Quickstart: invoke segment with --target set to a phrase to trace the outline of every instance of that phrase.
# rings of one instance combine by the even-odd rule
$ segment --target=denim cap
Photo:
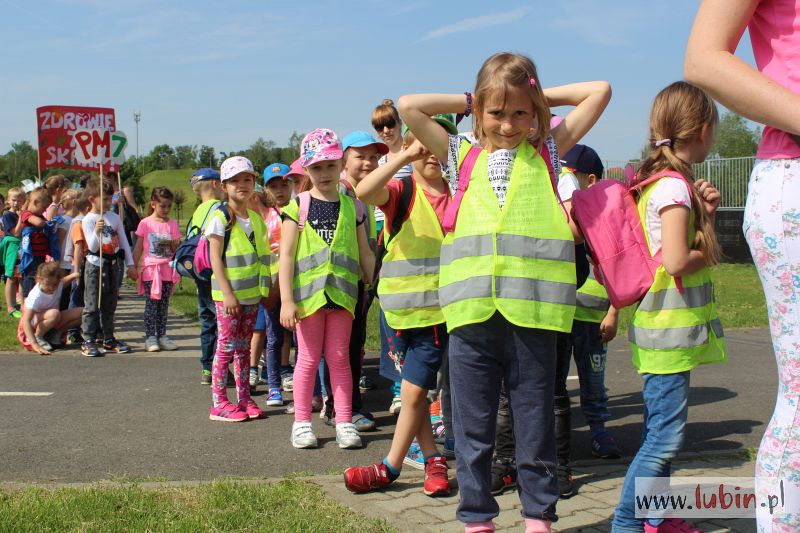
[[[586,145],[581,144],[577,144],[563,156],[563,165],[574,172],[576,171],[587,174],[593,174],[599,179],[603,178],[604,167],[601,160],[595,150]]]
[[[328,161],[341,160],[343,156],[343,151],[341,143],[335,133],[331,129],[318,128],[308,133],[303,139],[301,143],[301,152],[302,166],[305,168],[321,161]]]
[[[220,173],[212,168],[200,168],[193,173],[190,179],[190,186],[193,186],[197,183],[208,180],[220,180]]]
[[[388,146],[382,142],[377,140],[369,133],[365,131],[354,131],[345,136],[342,140],[342,147],[344,151],[351,147],[364,147],[372,145],[375,145],[381,155],[386,155],[389,151]]]
[[[284,164],[280,163],[272,163],[265,168],[263,177],[265,186],[269,181],[275,178],[283,178],[291,181],[293,179],[289,175],[291,171],[290,167]]]
[[[243,172],[251,174],[256,179],[260,174],[256,172],[251,161],[245,157],[241,156],[234,156],[228,158],[222,163],[220,171],[221,177],[221,181],[225,181],[234,177]]]
[[[454,135],[458,135],[458,131],[457,127],[455,123],[455,119],[453,114],[436,114],[431,117],[433,120],[443,126],[448,133]],[[401,129],[401,135],[404,136],[409,130],[408,126],[404,123]]]

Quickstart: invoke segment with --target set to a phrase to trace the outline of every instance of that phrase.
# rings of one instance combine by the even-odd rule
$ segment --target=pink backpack
[[[297,195],[299,201],[298,224],[298,232],[302,233],[307,219],[311,201],[311,196],[309,191],[304,191]],[[356,218],[357,220],[362,218],[365,212],[364,205],[360,200],[353,198],[356,210]]]
[[[473,168],[479,155],[483,148],[473,145],[470,148],[459,168],[457,188],[453,197],[449,203],[443,216],[442,225],[443,232],[446,234],[454,231],[456,224],[459,210],[464,194],[468,188]],[[539,153],[546,163],[556,197],[561,205],[557,187],[557,177],[555,174],[547,145],[544,142]]]
[[[656,271],[661,262],[661,252],[651,256],[637,207],[635,192],[663,177],[673,177],[685,180],[684,176],[674,171],[663,171],[644,180],[634,186],[627,186],[615,180],[602,180],[588,189],[574,192],[572,199],[573,218],[584,236],[598,281],[604,285],[613,306],[620,309],[639,301],[652,285]],[[678,290],[683,290],[679,277],[677,278]],[[632,174],[632,168],[626,168],[626,175]],[[691,197],[692,188],[687,184]]]

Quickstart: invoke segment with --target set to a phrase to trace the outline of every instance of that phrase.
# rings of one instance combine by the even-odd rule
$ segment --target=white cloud
[[[527,8],[520,8],[515,10],[487,15],[464,19],[453,24],[448,25],[429,32],[419,40],[422,41],[439,38],[456,33],[471,31],[508,23],[513,22],[523,17],[527,12]]]

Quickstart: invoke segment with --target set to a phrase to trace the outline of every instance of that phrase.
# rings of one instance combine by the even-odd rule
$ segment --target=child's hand
[[[713,218],[718,207],[721,201],[721,195],[717,189],[704,179],[697,179],[694,184],[698,191],[705,211],[708,216]]]
[[[102,233],[104,226],[104,220],[102,217],[97,220],[95,228],[95,231],[98,236],[102,235]]]
[[[424,159],[430,156],[430,153],[420,141],[415,139],[413,143],[404,151],[404,155],[409,162],[411,162]]]
[[[608,312],[605,316],[600,325],[600,335],[603,343],[607,343],[614,339],[616,336],[618,328],[618,314],[615,312]]]
[[[223,303],[224,309],[226,314],[233,317],[238,317],[241,311],[241,306],[237,298],[231,293],[230,293],[223,296]]]
[[[282,303],[280,315],[280,324],[286,329],[294,331],[296,325],[299,321],[297,317],[297,308],[294,302],[289,302],[287,303]]]
[[[127,269],[127,275],[131,280],[136,281],[138,277],[138,274],[135,267],[130,265]]]
[[[31,346],[33,350],[37,353],[41,355],[51,355],[51,352],[47,350],[37,343],[35,339],[31,341]]]

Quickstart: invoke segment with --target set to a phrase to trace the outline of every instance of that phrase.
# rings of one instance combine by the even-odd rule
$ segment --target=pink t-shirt
[[[800,94],[800,0],[761,0],[758,5],[749,23],[749,30],[754,56],[759,70],[766,76],[795,93]],[[757,153],[758,159],[792,159],[800,157],[800,147],[784,132],[766,125]]]
[[[403,181],[399,179],[392,179],[387,183],[386,188],[389,194],[389,199],[386,204],[378,207],[385,213],[385,225],[391,228],[392,222],[397,214],[397,210],[399,203],[403,185]],[[438,195],[429,194],[428,192],[423,191],[426,197],[430,203],[441,225],[445,213],[450,201],[451,197],[449,193]]]
[[[181,238],[179,229],[176,220],[169,219],[166,223],[156,221],[151,215],[140,221],[136,234],[143,241],[143,265],[146,265],[146,258],[150,258],[154,262],[160,263],[157,265],[162,280],[169,282],[172,278],[172,269],[168,262],[174,255],[169,241]],[[142,281],[151,281],[154,277],[153,266],[142,266]]]
[[[277,253],[279,248],[281,233],[281,220],[280,211],[276,208],[268,208],[268,213],[264,221],[268,231],[270,248],[272,253]]]

